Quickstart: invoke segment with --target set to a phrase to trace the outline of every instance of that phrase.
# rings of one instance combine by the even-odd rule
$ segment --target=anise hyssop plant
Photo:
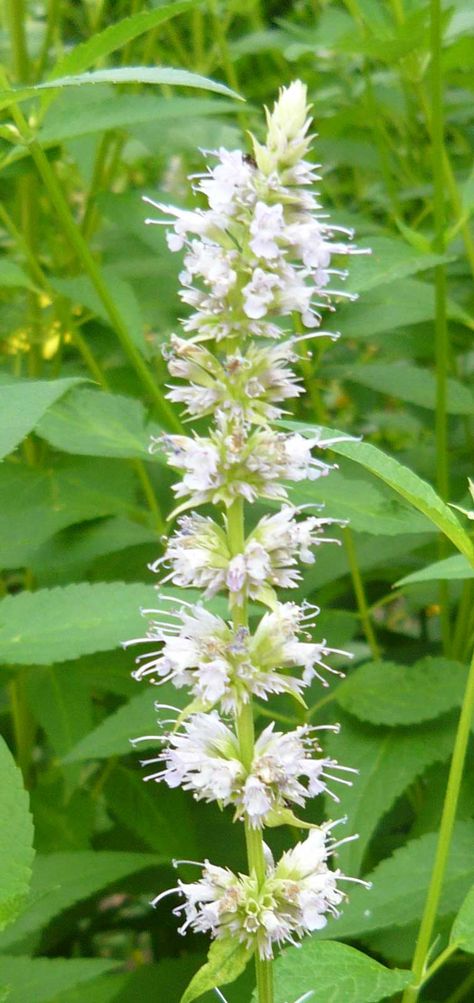
[[[318,611],[313,605],[279,601],[278,589],[294,589],[301,579],[300,564],[312,564],[318,546],[337,542],[326,535],[333,518],[305,513],[293,505],[286,483],[327,476],[332,468],[313,452],[332,443],[276,430],[271,425],[285,413],[281,405],[304,392],[294,368],[302,340],[334,335],[321,331],[322,311],[346,294],[330,286],[346,275],[332,261],[355,251],[349,231],[330,225],[310,187],[318,177],[307,157],[311,141],[306,89],[299,80],[281,92],[271,114],[267,113],[267,137],[263,145],[253,139],[253,154],[221,149],[209,155],[213,164],[195,180],[195,191],[207,201],[207,208],[188,211],[153,203],[165,217],[157,222],[168,226],[169,249],[184,252],[180,299],[193,310],[182,323],[184,336],[173,335],[166,360],[173,380],[168,399],[184,406],[187,418],[209,419],[207,435],[165,435],[152,443],[182,475],[175,487],[177,526],[152,569],[173,585],[201,590],[205,601],[223,591],[230,609],[225,620],[200,603],[181,602],[155,610],[146,637],[128,643],[152,642],[152,650],[138,656],[135,678],[189,688],[191,702],[168,733],[157,736],[159,752],[146,762],[148,779],[190,791],[195,798],[233,807],[235,821],[244,823],[249,873],[239,875],[205,860],[197,880],[163,892],[152,903],[176,894],[182,931],[208,932],[213,940],[205,977],[196,984],[196,996],[216,983],[212,980],[228,953],[234,957],[231,979],[255,956],[259,1003],[272,1001],[272,958],[277,947],[326,926],[328,915],[337,916],[348,878],[327,862],[341,842],[333,833],[340,818],[309,828],[309,835],[275,861],[263,838],[265,827],[301,824],[294,812],[325,790],[337,802],[337,783],[350,783],[350,769],[324,756],[318,743],[318,728],[305,725],[283,734],[272,723],[255,737],[253,700],[288,693],[301,702],[304,690],[315,678],[327,686],[325,674],[336,671],[325,661],[338,650],[311,636]],[[245,509],[262,498],[282,505],[248,528]],[[262,612],[249,627],[249,599]],[[301,333],[294,335],[284,329],[288,317]],[[195,511],[201,504],[215,508],[212,516]],[[190,986],[185,999],[195,998]]]

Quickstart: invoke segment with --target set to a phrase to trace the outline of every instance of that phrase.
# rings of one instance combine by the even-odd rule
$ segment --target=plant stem
[[[7,0],[7,10],[12,48],[15,78],[24,84],[28,82],[29,74],[29,61],[24,28],[24,4],[23,0]]]
[[[431,0],[431,138],[434,192],[433,214],[434,218],[434,229],[433,250],[442,255],[445,250],[445,202],[444,198],[445,182],[443,165],[444,143],[443,83],[441,56],[442,37],[441,6],[440,0]],[[449,341],[446,312],[446,272],[444,263],[435,267],[435,345],[436,367],[436,410],[435,425],[437,489],[445,502],[449,496],[448,436],[447,417],[447,377],[449,362]],[[449,591],[446,582],[441,582],[440,587],[440,614],[444,653],[448,654],[450,646]],[[440,559],[446,555],[446,539],[442,537],[440,543]]]
[[[375,661],[379,661],[381,657],[381,653],[371,621],[362,578],[358,564],[356,551],[351,531],[347,527],[343,531],[344,540],[353,586],[363,630],[373,658]]]
[[[236,718],[236,727],[242,761],[246,770],[250,769],[254,756],[255,734],[252,701],[248,700],[242,707]],[[260,887],[264,884],[266,870],[262,835],[261,830],[252,827],[246,821],[245,832],[249,873],[254,872]],[[244,506],[243,498],[235,500],[228,510],[227,517],[227,529],[229,548],[233,556],[243,552],[245,541]],[[272,962],[259,957],[257,949],[255,961],[258,1003],[273,1003],[273,991]],[[235,627],[248,627],[248,617],[246,603],[234,608],[233,622]]]
[[[474,707],[474,654],[473,654],[465,693],[457,730],[444,802],[434,864],[412,965],[413,984],[406,989],[401,1003],[415,1003],[422,985],[441,893],[456,813]]]

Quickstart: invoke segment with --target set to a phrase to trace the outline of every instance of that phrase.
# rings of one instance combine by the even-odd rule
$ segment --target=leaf
[[[68,763],[92,759],[108,758],[115,755],[123,756],[132,751],[130,740],[142,735],[156,732],[156,721],[158,716],[154,707],[154,699],[161,703],[184,707],[189,700],[189,694],[184,690],[176,690],[171,683],[157,688],[146,687],[144,691],[139,693],[126,704],[122,705],[115,713],[106,717],[96,729],[82,739],[63,760]],[[147,742],[139,742],[137,759],[141,750],[158,744],[153,737]]]
[[[209,79],[203,76],[181,69],[162,67],[137,67],[122,67],[101,70],[69,76],[58,77],[51,81],[28,87],[21,87],[0,91],[0,109],[6,108],[12,105],[21,103],[33,97],[38,97],[52,90],[67,87],[79,87],[101,83],[122,84],[126,83],[179,86],[208,90],[241,100],[240,96],[223,84]]]
[[[384,362],[331,367],[330,372],[345,380],[356,383],[400,400],[431,410],[436,410],[436,380],[434,374],[405,360],[398,360],[394,362]],[[447,413],[458,415],[472,415],[474,411],[474,397],[470,389],[457,380],[447,378]]]
[[[190,1003],[208,991],[234,981],[244,970],[253,953],[253,949],[231,937],[226,937],[213,941],[209,950],[207,962],[195,974],[181,998],[180,1003]]]
[[[340,799],[336,818],[347,814],[350,821],[351,833],[358,833],[358,839],[341,847],[338,859],[349,874],[358,874],[366,849],[380,819],[388,812],[398,798],[429,765],[448,759],[454,742],[455,726],[450,718],[412,728],[387,730],[364,725],[345,715],[341,717],[341,734],[329,737],[326,750],[343,765],[358,769],[358,776],[353,778],[351,788],[334,783],[330,787]],[[328,813],[334,815],[333,802],[326,801]]]
[[[467,674],[466,667],[459,662],[440,657],[434,658],[429,656],[410,666],[400,665],[390,662],[370,662],[355,669],[337,689],[335,697],[338,704],[361,720],[377,725],[408,725],[435,718],[462,703]]]
[[[464,900],[452,927],[450,938],[450,944],[457,944],[463,950],[469,953],[474,953],[474,884]]]
[[[31,869],[34,856],[33,843],[33,826],[29,808],[29,798],[24,788],[22,776],[4,740],[0,736],[0,817],[2,821],[0,831],[0,930],[15,919],[25,903],[31,879]]]
[[[119,128],[135,127],[148,122],[160,124],[160,130],[181,120],[184,124],[191,117],[195,120],[205,117],[235,112],[235,103],[221,99],[180,97],[161,98],[149,93],[138,94],[118,93],[105,85],[98,85],[87,105],[71,108],[66,96],[62,95],[61,102],[55,103],[45,118],[37,138],[43,147],[61,143],[65,140],[97,132]],[[137,199],[135,195],[133,199],[136,209],[138,209]],[[76,93],[71,90],[68,96]]]
[[[164,858],[185,857],[195,853],[194,844],[192,807],[185,792],[178,790],[170,791],[165,784],[153,785],[145,784],[140,773],[118,766],[112,771],[105,784],[104,791],[110,810],[130,832],[135,833],[152,850],[161,854]],[[179,817],[179,827],[175,822]]]
[[[58,757],[64,756],[92,727],[92,712],[91,695],[87,685],[87,680],[83,681],[78,668],[70,667],[66,673],[58,666],[36,666],[29,674],[27,680],[27,690],[30,706],[34,712],[34,716],[46,733],[54,751]]]
[[[134,509],[136,489],[134,476],[131,470],[113,460],[63,457],[55,462],[54,468],[34,469],[11,464],[0,465],[0,567],[5,568],[18,568],[27,564],[40,545],[59,530],[83,521],[116,514],[127,515]]]
[[[368,475],[358,478],[351,476],[347,468],[349,464],[345,463],[343,469],[333,471],[330,477],[311,482],[304,481],[291,488],[291,500],[296,504],[323,503],[334,519],[349,519],[352,530],[376,535],[395,535],[413,533],[433,532],[432,527],[425,517],[414,511],[406,504],[393,497],[389,489],[376,482]]]
[[[403,989],[411,981],[411,973],[398,970],[389,970],[378,962],[352,947],[333,941],[322,942],[310,936],[299,947],[286,949],[274,962],[275,1003],[291,1003],[304,994],[311,992],[310,1003],[375,1003],[388,997]],[[334,925],[330,922],[330,929],[334,932]],[[252,1000],[258,1000],[255,993]]]
[[[2,387],[0,402],[0,459],[11,453],[24,437],[32,431],[48,408],[72,387],[83,381],[79,378],[67,378],[51,381],[19,381]]]
[[[350,894],[350,900],[338,922],[317,934],[324,939],[337,932],[338,938],[359,936],[373,930],[406,925],[416,920],[421,916],[431,875],[438,837],[438,833],[433,832],[411,841],[377,866],[367,877],[372,883],[371,891],[356,887]],[[474,822],[457,822],[454,830],[443,889],[437,915],[442,916],[457,910],[465,894],[465,887],[474,880],[474,856],[472,852],[474,837]]]
[[[369,443],[352,441],[335,442],[330,448],[336,453],[344,456],[360,464],[391,487],[421,512],[451,540],[459,551],[467,556],[468,560],[474,565],[474,547],[469,537],[450,508],[444,503],[431,486],[411,470]],[[292,422],[281,422],[277,424],[308,435],[320,433],[322,438],[331,438],[344,437],[344,433],[336,430]]]
[[[366,292],[356,307],[342,304],[338,309],[338,325],[344,332],[345,338],[373,339],[376,335],[433,320],[435,313],[433,289],[431,284],[412,278],[407,278],[394,283],[386,283]],[[450,318],[472,327],[472,321],[462,308],[448,298],[447,313]]]
[[[25,592],[3,599],[0,604],[0,659],[9,664],[31,664],[44,665],[78,657],[92,652],[110,650],[118,646],[130,636],[136,636],[142,625],[139,610],[140,605],[152,605],[155,595],[151,586],[116,582],[95,584],[83,583],[30,593]]]
[[[355,256],[352,260],[349,275],[344,287],[353,292],[361,293],[380,285],[397,282],[401,279],[434,267],[439,264],[453,260],[454,256],[449,254],[442,255],[430,253],[421,253],[400,239],[388,238],[384,236],[373,236],[361,242],[363,247],[367,242],[371,251],[370,255]]]
[[[405,576],[395,583],[396,587],[428,581],[445,580],[461,580],[474,578],[474,569],[463,554],[458,554],[433,563],[420,570]]]
[[[20,266],[14,262],[5,257],[0,257],[0,286],[4,288],[23,288],[34,289],[34,285]]]
[[[8,1003],[53,1003],[59,993],[81,983],[86,983],[117,967],[119,962],[99,959],[88,959],[36,958],[32,959],[28,957],[0,955],[0,980],[9,985]]]
[[[88,850],[73,852],[62,852],[43,855],[38,854],[34,864],[29,906],[9,929],[0,934],[0,951],[4,950],[45,928],[50,921],[77,903],[112,885],[117,886],[129,876],[147,868],[156,867],[166,862],[162,858],[148,854]]]
[[[154,10],[141,12],[110,25],[102,31],[94,34],[86,41],[76,46],[62,58],[51,70],[50,77],[53,80],[66,74],[73,74],[82,73],[101,59],[122,47],[128,42],[151,30],[194,6],[194,0],[180,0],[167,4],[159,3]]]
[[[30,558],[30,566],[34,572],[37,585],[41,588],[55,585],[71,583],[87,576],[87,572],[98,558],[146,543],[156,548],[157,535],[156,530],[120,517],[113,517],[94,521],[84,525],[68,527],[43,543]]]
[[[148,450],[151,435],[159,435],[161,431],[157,425],[146,426],[146,410],[139,401],[133,398],[110,394],[91,389],[83,391],[73,391],[44,415],[37,428],[37,434],[48,441],[53,446],[66,452],[85,455],[125,458],[137,458],[165,462],[163,455],[158,453],[151,456]]]
[[[144,336],[144,322],[139,301],[130,283],[126,281],[117,273],[116,269],[107,266],[101,270],[101,275],[126,325],[131,339],[145,357],[149,355],[149,347]],[[49,276],[50,284],[63,296],[71,300],[72,304],[78,304],[90,310],[108,326],[112,326],[110,317],[101,299],[88,276],[80,275],[72,278],[59,278],[55,276]]]

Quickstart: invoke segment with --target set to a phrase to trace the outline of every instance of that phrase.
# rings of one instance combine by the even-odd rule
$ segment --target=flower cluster
[[[222,592],[230,609],[227,620],[201,602],[173,601],[160,592],[161,608],[142,611],[151,618],[145,636],[126,643],[147,646],[136,660],[135,678],[190,690],[190,702],[169,732],[155,737],[159,750],[142,764],[151,768],[145,778],[190,791],[195,798],[231,807],[247,832],[249,874],[236,874],[205,861],[199,881],[172,889],[184,899],[175,911],[186,916],[180,932],[190,929],[243,942],[265,964],[272,956],[275,943],[297,942],[305,933],[321,928],[345,899],[338,882],[348,879],[327,865],[338,844],[331,835],[334,822],[312,827],[307,838],[274,862],[261,836],[264,826],[303,824],[292,812],[322,792],[339,801],[332,784],[349,784],[351,769],[324,755],[317,739],[318,729],[305,724],[283,734],[272,722],[255,737],[252,702],[285,693],[304,703],[304,690],[316,680],[326,687],[328,674],[342,674],[327,659],[349,654],[313,637],[318,608],[309,604],[279,601],[278,589],[297,589],[302,577],[299,565],[311,565],[320,544],[339,543],[325,532],[339,521],[321,514],[306,514],[291,501],[294,482],[328,476],[332,468],[319,453],[334,442],[313,429],[311,436],[270,426],[284,415],[284,406],[303,392],[296,370],[301,342],[317,336],[336,337],[320,329],[323,308],[333,312],[346,273],[332,259],[357,252],[349,231],[331,225],[311,188],[317,177],[308,157],[311,139],[305,87],[298,81],[281,91],[272,113],[268,112],[266,143],[253,140],[253,154],[218,149],[204,173],[194,177],[194,190],[201,204],[195,211],[153,203],[165,217],[150,221],[166,225],[169,250],[183,253],[181,300],[191,309],[181,323],[185,336],[173,334],[165,355],[172,383],[167,387],[169,400],[183,406],[186,417],[200,419],[199,433],[166,435],[152,441],[151,451],[160,450],[182,477],[174,487],[177,523],[153,569],[165,584],[198,590],[205,601]],[[245,508],[263,498],[282,505],[246,527]],[[309,330],[307,334],[285,332],[286,318]],[[212,515],[195,511],[201,504],[215,507]]]

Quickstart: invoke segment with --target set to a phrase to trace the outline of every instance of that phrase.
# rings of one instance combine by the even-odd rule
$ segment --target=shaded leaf
[[[102,278],[117,307],[126,326],[131,339],[145,357],[149,354],[149,347],[144,336],[144,322],[139,301],[130,283],[123,279],[114,268],[107,266],[101,270]],[[111,320],[98,293],[87,275],[81,275],[71,278],[59,278],[51,275],[49,279],[51,285],[63,296],[71,300],[72,304],[78,304],[85,307],[102,320],[107,326],[111,326]],[[137,204],[137,214],[139,209]]]
[[[332,367],[331,372],[345,380],[357,383],[374,390],[430,410],[436,410],[436,380],[434,374],[405,360],[398,360],[394,362],[385,362]],[[470,389],[457,380],[447,378],[447,413],[458,415],[472,415],[474,411],[474,397]]]
[[[350,273],[344,287],[354,292],[361,293],[380,285],[397,282],[401,279],[413,274],[432,268],[441,263],[453,260],[453,255],[446,254],[420,253],[403,240],[390,238],[383,236],[373,236],[361,242],[362,246],[369,245],[371,252],[369,256],[356,256],[351,262]]]
[[[117,968],[118,962],[99,959],[32,958],[19,956],[0,955],[0,979],[11,989],[8,998],[9,1003],[54,1003],[58,993],[82,983],[86,983],[104,973]]]
[[[400,665],[390,662],[370,662],[355,669],[337,689],[335,697],[339,705],[362,720],[377,725],[407,725],[432,719],[462,704],[467,674],[466,667],[459,662],[443,658],[434,658],[429,656],[410,666]]]
[[[340,799],[337,816],[348,815],[351,831],[358,834],[358,839],[341,847],[339,859],[349,874],[359,873],[365,851],[378,823],[408,786],[430,765],[448,759],[454,742],[455,725],[450,718],[408,729],[382,729],[363,725],[345,715],[340,718],[342,727],[339,736],[329,736],[327,748],[331,755],[344,765],[355,768],[359,771],[357,777],[352,778],[352,787],[344,787],[335,783],[331,787]],[[327,810],[330,815],[334,815],[333,802],[327,798]]]
[[[43,929],[54,918],[78,902],[88,898],[111,885],[116,885],[127,877],[144,869],[158,866],[165,861],[155,855],[105,851],[78,851],[37,855],[34,865],[29,905],[12,926],[0,935],[0,951],[4,950]]]
[[[138,633],[142,624],[139,611],[140,605],[153,605],[154,594],[151,585],[116,583],[83,583],[30,593],[26,592],[4,598],[0,604],[0,659],[8,664],[49,664],[94,652],[110,650],[120,645],[122,641]]]
[[[356,441],[337,442],[331,447],[335,453],[342,455],[360,464],[391,487],[399,494],[430,519],[474,565],[474,547],[469,537],[452,511],[442,500],[430,485],[411,470],[369,443]],[[344,433],[336,430],[286,421],[279,424],[309,435],[321,432],[323,438],[343,437]]]
[[[304,940],[300,948],[288,948],[274,963],[275,1003],[291,1003],[306,992],[313,991],[310,999],[316,1003],[375,1003],[388,997],[401,990],[410,983],[411,973],[398,970],[390,970],[361,952],[347,945],[330,941],[322,942],[313,937]],[[330,920],[330,930],[334,933],[337,928]],[[258,999],[254,993],[253,1000]]]
[[[338,938],[354,937],[373,930],[407,925],[421,916],[431,875],[438,837],[438,833],[428,833],[420,838],[409,842],[377,866],[367,877],[372,883],[371,891],[356,887],[350,894],[350,899],[340,919],[327,930],[321,931],[317,936],[325,938],[337,932]],[[442,916],[457,910],[465,894],[465,888],[474,880],[474,856],[472,850],[474,838],[474,822],[457,822],[454,830],[443,889],[437,915]]]
[[[15,919],[23,907],[27,897],[31,878],[31,869],[34,857],[33,842],[33,826],[29,808],[29,798],[23,786],[23,777],[2,737],[0,737],[0,816],[1,820],[0,837],[0,930]]]
[[[463,553],[440,560],[417,571],[405,576],[395,583],[397,587],[409,584],[414,584],[420,582],[443,580],[461,580],[474,578],[474,569]]]
[[[137,759],[135,771],[118,766],[112,771],[105,784],[104,791],[111,811],[128,830],[138,835],[149,848],[166,858],[185,857],[195,853],[194,845],[192,807],[186,793],[180,790],[171,791],[164,785],[144,784],[143,773]],[[179,817],[179,827],[175,824]]]

